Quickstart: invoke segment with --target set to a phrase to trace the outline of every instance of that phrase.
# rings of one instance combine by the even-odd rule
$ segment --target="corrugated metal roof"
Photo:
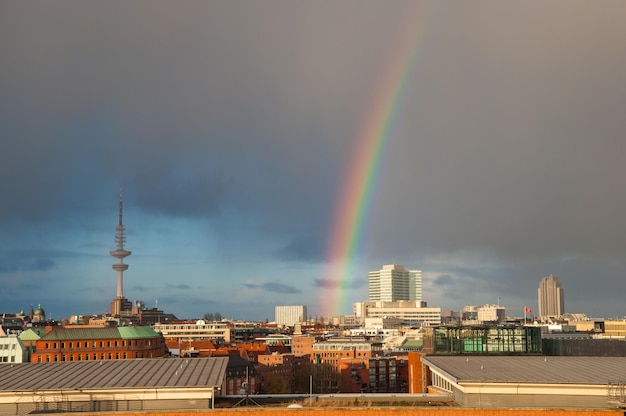
[[[229,357],[214,357],[210,358],[176,359],[147,359],[96,361],[10,364],[0,365],[0,392],[38,391],[49,390],[80,389],[135,388],[179,387],[200,387],[221,386]]]
[[[626,358],[620,357],[587,357],[553,356],[427,356],[422,358],[428,365],[441,370],[456,379],[457,383],[470,382],[495,382],[563,384],[581,384],[604,385],[611,380],[618,380],[626,378]]]

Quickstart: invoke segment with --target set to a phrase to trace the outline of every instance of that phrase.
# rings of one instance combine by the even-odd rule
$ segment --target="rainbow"
[[[425,28],[427,18],[431,13],[421,7],[412,10],[403,26],[404,30],[396,43],[388,65],[383,73],[382,81],[377,88],[367,117],[356,139],[354,157],[348,165],[348,169],[341,187],[333,219],[327,255],[327,273],[322,286],[330,290],[321,294],[320,301],[322,316],[330,317],[346,313],[341,309],[348,306],[346,297],[349,291],[354,285],[356,277],[366,275],[365,271],[356,272],[355,265],[363,234],[372,203],[372,198],[389,143],[393,137],[393,129],[404,94],[407,81],[412,73]]]

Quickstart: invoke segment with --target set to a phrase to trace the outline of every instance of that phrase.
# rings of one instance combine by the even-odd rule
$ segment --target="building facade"
[[[553,275],[551,275],[541,280],[538,290],[538,299],[539,315],[542,319],[559,318],[564,312],[564,291],[559,278]]]
[[[308,317],[307,311],[307,307],[302,305],[295,306],[275,306],[275,320],[277,325],[293,326],[298,323],[301,323],[306,321]]]
[[[382,269],[369,272],[369,301],[396,301],[405,300],[422,301],[422,272],[419,270],[407,270],[401,265],[384,265]]]
[[[502,306],[490,304],[485,305],[477,308],[477,318],[478,322],[483,323],[489,323],[504,324],[506,321],[506,309]]]
[[[163,335],[166,340],[177,340],[180,342],[202,340],[209,340],[217,344],[227,344],[231,342],[231,329],[228,323],[224,322],[206,322],[202,319],[197,321],[184,321],[165,323],[155,323],[152,327],[155,331]]]
[[[0,337],[0,364],[10,364],[26,362],[28,359],[28,355],[26,350],[23,344],[19,338],[14,335],[6,336]]]
[[[340,369],[341,375],[341,383],[340,387],[342,393],[408,393],[408,356],[394,357],[396,356],[379,356],[366,359],[346,359],[342,360]]]
[[[353,305],[355,316],[359,317],[361,323],[364,324],[367,318],[394,318],[398,319],[405,325],[432,326],[441,324],[441,308],[437,307],[427,307],[424,302],[418,301],[397,301],[395,302],[373,301],[367,302],[358,302]]]
[[[119,327],[97,328],[85,328],[78,326],[74,328],[56,328],[52,329],[36,341],[36,346],[31,355],[31,362],[45,362],[107,360],[165,357],[167,353],[165,342],[162,336],[149,327]]]
[[[540,327],[520,326],[484,326],[444,326],[433,328],[429,328],[423,339],[423,352],[429,354],[504,354],[541,354],[542,350],[541,337],[541,331]]]

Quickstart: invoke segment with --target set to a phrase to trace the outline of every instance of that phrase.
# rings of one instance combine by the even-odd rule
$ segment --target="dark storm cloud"
[[[325,254],[324,249],[324,245],[325,241],[317,235],[312,234],[305,237],[298,238],[290,242],[278,252],[278,258],[291,261],[320,262]]]
[[[300,289],[296,288],[296,287],[279,283],[268,282],[266,283],[257,284],[255,283],[244,283],[244,287],[251,289],[258,289],[269,292],[273,293],[288,294],[294,294],[301,293]]]
[[[24,260],[10,259],[4,258],[0,260],[0,273],[14,273],[20,271],[43,271],[41,272],[49,271],[55,268],[55,262],[51,259],[44,259]]]
[[[433,282],[433,285],[438,286],[448,286],[452,285],[454,280],[452,276],[444,274],[436,277]]]
[[[178,284],[168,284],[166,285],[167,289],[178,289],[187,290],[192,288],[189,285],[182,283]]]
[[[210,265],[218,276],[230,267],[225,259],[271,258],[268,269],[294,273],[294,267],[319,267],[319,276],[306,276],[315,288],[347,288],[324,277],[325,258],[339,199],[354,189],[342,189],[351,159],[361,151],[358,139],[370,121],[380,86],[394,83],[384,77],[401,44],[404,25],[419,23],[418,39],[407,43],[416,60],[403,81],[396,114],[372,189],[372,201],[362,201],[368,213],[356,255],[374,268],[393,259],[437,276],[425,296],[458,299],[481,290],[491,300],[507,291],[534,299],[539,278],[555,272],[577,291],[567,297],[588,306],[593,303],[579,294],[591,274],[601,282],[619,286],[626,271],[626,221],[625,163],[626,56],[623,52],[625,4],[618,2],[553,1],[545,4],[480,1],[472,3],[350,0],[334,3],[277,1],[221,2],[112,1],[92,3],[62,0],[55,2],[0,2],[0,178],[0,271],[3,275],[64,269],[77,258],[42,253],[14,257],[11,252],[72,246],[95,249],[95,229],[114,214],[117,188],[124,185],[129,219],[134,209],[152,220],[150,226],[171,230],[150,260],[168,258],[162,275],[173,275],[192,246],[196,257],[217,252],[225,255]],[[294,286],[251,283],[249,287],[279,293],[299,293]],[[232,291],[245,285],[245,271],[232,278]],[[192,231],[207,238],[199,242],[179,237]],[[348,284],[364,296],[365,279]],[[140,284],[136,290],[150,294],[148,285]],[[189,276],[204,276],[205,270],[194,270]],[[613,299],[613,292],[595,299]],[[80,275],[99,275],[90,269]]]

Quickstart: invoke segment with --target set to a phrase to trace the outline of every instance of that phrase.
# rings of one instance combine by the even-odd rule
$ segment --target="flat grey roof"
[[[626,380],[626,357],[580,357],[558,356],[424,356],[423,361],[431,367],[439,369],[453,378],[460,384],[464,382],[499,382],[522,383],[574,384],[606,385],[609,381]]]
[[[214,357],[210,358],[168,358],[117,360],[37,363],[7,364],[0,365],[0,392],[7,392],[76,389],[187,387],[204,387],[221,386],[228,362],[228,357]]]

